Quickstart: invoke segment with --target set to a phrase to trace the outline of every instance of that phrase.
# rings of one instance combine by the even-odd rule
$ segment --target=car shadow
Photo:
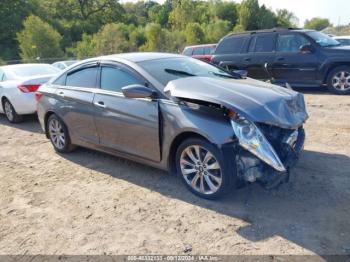
[[[4,114],[0,114],[0,125],[7,126],[30,132],[37,133],[43,133],[43,132],[40,126],[37,115],[36,114],[30,115],[25,115],[23,120],[24,121],[19,123],[13,124],[9,122]]]
[[[80,165],[116,178],[121,179],[156,192],[168,197],[173,198],[238,219],[245,221],[246,225],[237,229],[236,233],[248,240],[254,242],[263,241],[275,236],[281,237],[317,254],[321,255],[340,254],[350,254],[349,239],[350,226],[348,220],[350,213],[350,182],[349,177],[350,159],[347,155],[332,154],[310,151],[305,151],[296,167],[291,174],[291,181],[272,191],[267,191],[256,185],[237,190],[222,199],[215,201],[211,201],[199,198],[190,193],[177,177],[153,168],[147,168],[143,165],[90,150],[80,148],[72,154],[62,155],[68,160]]]

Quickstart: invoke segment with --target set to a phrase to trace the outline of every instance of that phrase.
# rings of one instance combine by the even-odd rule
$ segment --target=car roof
[[[218,44],[203,44],[201,45],[196,45],[186,46],[185,49],[187,48],[191,48],[206,47],[214,47]]]
[[[307,32],[316,31],[314,30],[307,29],[291,28],[273,28],[271,29],[259,30],[251,31],[247,31],[239,33],[233,33],[229,34],[223,38],[225,38],[234,36],[245,35],[250,35],[264,33],[281,32]]]
[[[25,67],[41,66],[43,65],[47,66],[51,66],[50,64],[42,63],[23,63],[25,64],[21,64],[5,65],[0,67],[2,69],[6,70],[10,70],[14,68]]]
[[[350,39],[350,38],[349,34],[348,36],[335,36],[332,38],[339,39]]]
[[[133,53],[130,53],[116,54],[98,57],[100,58],[94,58],[97,59],[103,60],[104,59],[110,60],[119,59],[129,60],[128,61],[136,63],[144,61],[161,59],[172,58],[177,58],[184,57],[183,55],[167,53],[153,52],[137,52]]]

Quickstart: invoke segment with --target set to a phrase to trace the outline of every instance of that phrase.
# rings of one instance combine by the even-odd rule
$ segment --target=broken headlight
[[[234,119],[231,117],[231,124],[233,128],[235,134],[239,140],[239,144],[245,149],[253,154],[264,162],[271,166],[278,171],[285,172],[286,170],[283,164],[274,149],[256,125],[252,122],[242,117],[238,117]]]

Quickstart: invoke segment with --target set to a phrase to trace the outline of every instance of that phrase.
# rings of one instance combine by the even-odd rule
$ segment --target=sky
[[[342,25],[350,23],[350,0],[259,0],[260,5],[264,4],[268,7],[272,8],[273,10],[285,8],[294,13],[298,17],[299,21],[299,26],[303,26],[306,19],[310,19],[314,17],[320,17],[329,19],[333,25]],[[134,2],[137,0],[121,0],[121,2],[125,2],[130,1]],[[165,0],[155,0],[161,3]],[[235,2],[241,2],[241,0],[235,0]]]

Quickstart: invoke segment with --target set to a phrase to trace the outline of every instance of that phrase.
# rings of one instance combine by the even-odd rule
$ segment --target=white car
[[[333,38],[337,40],[342,46],[349,46],[350,44],[350,36],[334,36]]]
[[[28,114],[32,114],[36,112],[36,104],[35,93],[41,84],[46,83],[49,79],[58,74],[60,70],[48,64],[20,64],[16,65],[0,66],[0,97],[1,101],[0,108],[0,113],[5,113],[6,116],[9,122],[13,123],[17,123],[21,121],[23,117],[21,116]]]
[[[72,65],[78,62],[79,61],[73,60],[68,60],[66,61],[59,61],[52,64],[52,66],[53,66],[61,70],[63,70]]]

